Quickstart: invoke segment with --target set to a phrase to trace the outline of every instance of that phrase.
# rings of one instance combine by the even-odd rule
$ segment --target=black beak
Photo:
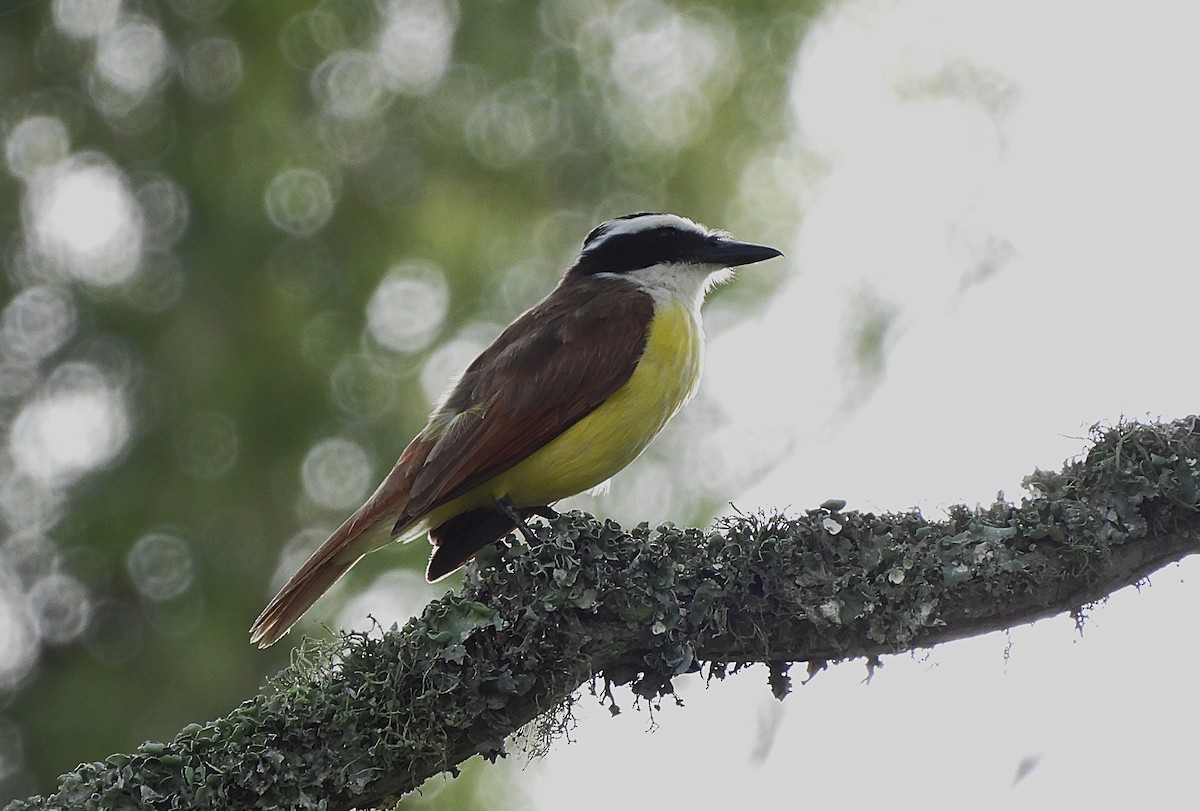
[[[740,242],[725,238],[726,239],[714,239],[698,253],[695,260],[701,263],[733,267],[755,263],[783,255],[781,251],[768,246]]]

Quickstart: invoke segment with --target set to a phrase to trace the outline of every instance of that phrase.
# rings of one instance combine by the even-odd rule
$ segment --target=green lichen
[[[550,719],[532,731],[543,749],[548,736],[570,725],[569,695],[591,678],[631,684],[636,695],[657,699],[672,692],[677,677],[706,667],[712,679],[752,661],[769,663],[771,689],[780,698],[790,690],[789,663],[807,661],[810,674],[831,662],[909,650],[1078,608],[1200,547],[1200,434],[1191,418],[1161,425],[1122,424],[1094,432],[1094,448],[1059,472],[1036,472],[1027,479],[1028,495],[1017,505],[999,499],[987,508],[954,507],[945,521],[929,521],[916,512],[880,515],[851,511],[835,500],[797,516],[757,514],[725,518],[710,530],[641,524],[629,530],[581,513],[566,513],[539,527],[540,544],[489,549],[469,571],[464,589],[435,601],[406,625],[375,638],[349,632],[334,646],[301,649],[294,664],[224,719],[186,726],[170,743],[146,743],[135,752],[84,765],[64,776],[55,795],[13,802],[7,809],[334,809],[385,807],[435,773],[451,770],[471,755],[500,756],[506,738],[539,716]]]

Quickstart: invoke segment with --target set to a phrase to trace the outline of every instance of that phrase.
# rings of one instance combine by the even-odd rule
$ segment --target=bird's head
[[[762,245],[740,242],[724,231],[710,229],[684,217],[667,213],[641,212],[611,219],[595,227],[585,239],[579,258],[568,272],[569,276],[619,276],[646,288],[651,294],[657,292],[701,295],[714,283],[729,275],[729,268],[754,263],[782,255],[777,249]]]

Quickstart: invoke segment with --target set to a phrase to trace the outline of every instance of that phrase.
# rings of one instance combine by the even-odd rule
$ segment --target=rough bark
[[[348,633],[334,650],[309,650],[259,694],[222,719],[186,727],[171,743],[151,744],[64,775],[57,794],[13,802],[8,811],[59,808],[363,808],[384,805],[473,755],[497,756],[507,735],[557,706],[592,677],[632,684],[638,695],[668,695],[674,678],[702,668],[717,676],[743,663],[770,662],[777,695],[788,691],[785,663],[806,662],[810,666],[912,650],[1078,609],[1200,549],[1200,431],[1195,417],[1166,424],[1125,424],[1096,432],[1091,452],[1057,472],[1034,472],[1020,504],[999,502],[985,509],[954,507],[946,521],[929,521],[916,512],[881,515],[845,511],[836,502],[794,517],[755,515],[726,518],[711,530],[640,526],[628,531],[579,513],[563,514],[538,531],[545,543],[487,552],[459,591],[432,603],[406,626],[375,639]]]

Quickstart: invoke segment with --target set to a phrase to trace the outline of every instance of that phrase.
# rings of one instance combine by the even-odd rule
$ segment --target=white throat
[[[653,298],[656,309],[672,305],[682,306],[691,313],[696,322],[700,323],[700,309],[707,292],[715,286],[729,280],[734,273],[731,269],[717,265],[663,263],[619,274],[602,273],[597,275],[607,278],[618,279],[637,285]]]

